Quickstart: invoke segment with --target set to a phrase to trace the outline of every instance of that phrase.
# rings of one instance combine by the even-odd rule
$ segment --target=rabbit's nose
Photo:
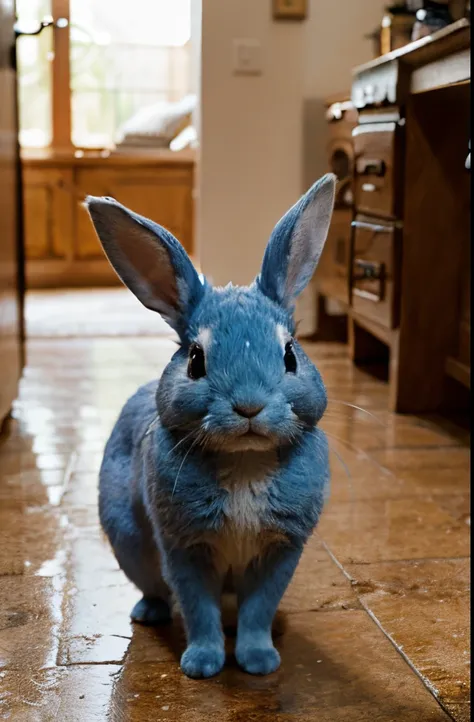
[[[262,405],[234,405],[234,411],[239,415],[245,418],[252,418],[256,416],[263,410],[264,406]]]

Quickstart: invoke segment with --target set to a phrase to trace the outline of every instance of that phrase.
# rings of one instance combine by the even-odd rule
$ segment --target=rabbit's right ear
[[[158,312],[171,327],[175,329],[181,338],[185,338],[189,314],[202,298],[205,288],[183,247],[169,231],[150,220],[136,214],[111,198],[87,196],[85,205],[90,215],[99,239],[110,262],[120,278],[143,304],[151,310]]]
[[[256,280],[261,291],[274,301],[292,312],[296,298],[308,284],[318,263],[327,237],[333,209],[336,184],[336,175],[328,173],[315,183],[279,221],[273,231],[266,249],[260,275]]]

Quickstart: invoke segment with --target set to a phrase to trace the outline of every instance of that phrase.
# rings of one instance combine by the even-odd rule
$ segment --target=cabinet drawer
[[[353,132],[355,159],[355,200],[357,211],[372,214],[386,218],[401,218],[400,165],[402,156],[401,139],[402,128],[395,122],[362,124],[356,127]]]
[[[328,235],[321,259],[318,266],[317,279],[321,293],[326,296],[334,298],[345,304],[349,302],[350,249],[352,209],[335,209],[333,215]]]
[[[351,291],[351,305],[355,312],[388,328],[398,327],[400,283],[401,244],[400,231],[392,224],[378,224],[359,217],[353,223],[351,277],[350,281]]]

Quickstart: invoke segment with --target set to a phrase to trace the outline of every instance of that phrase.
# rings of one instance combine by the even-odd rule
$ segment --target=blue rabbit
[[[146,307],[159,313],[178,334],[180,344],[160,379],[143,386],[126,402],[107,443],[100,472],[99,497],[100,519],[122,570],[144,595],[131,612],[132,620],[150,625],[169,621],[171,598],[178,603],[184,622],[188,644],[181,658],[181,670],[192,678],[211,677],[221,670],[225,662],[224,639],[221,621],[221,597],[224,583],[230,580],[239,605],[235,655],[239,665],[250,674],[269,674],[280,666],[280,657],[272,642],[272,623],[277,607],[294,573],[305,543],[319,520],[329,476],[328,443],[318,424],[328,403],[321,376],[295,339],[294,300],[310,281],[326,240],[334,202],[336,176],[328,174],[318,181],[278,222],[267,245],[260,274],[251,286],[215,288],[199,276],[180,243],[163,227],[130,211],[110,197],[87,197],[86,205],[106,254],[120,278]]]

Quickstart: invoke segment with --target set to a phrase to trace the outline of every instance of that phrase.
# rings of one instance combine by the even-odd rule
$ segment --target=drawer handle
[[[358,220],[351,221],[351,226],[356,229],[368,230],[374,233],[389,233],[394,232],[392,228],[388,226],[379,225],[374,222],[366,222]],[[396,222],[394,227],[398,227]]]
[[[356,164],[357,175],[365,176],[370,175],[374,176],[383,177],[386,172],[386,164],[384,160],[373,159],[359,159]]]
[[[370,183],[363,183],[361,187],[362,191],[367,192],[374,192],[378,189],[377,188],[374,184]]]
[[[384,264],[366,261],[361,259],[354,259],[354,265],[357,271],[353,276],[354,280],[379,280],[383,277],[384,271]]]
[[[385,264],[376,262],[373,262],[355,258],[354,261],[354,268],[352,277],[353,287],[353,293],[358,296],[375,302],[379,302],[383,300],[385,292]],[[361,281],[378,282],[378,289],[370,288],[359,288],[353,284]]]

